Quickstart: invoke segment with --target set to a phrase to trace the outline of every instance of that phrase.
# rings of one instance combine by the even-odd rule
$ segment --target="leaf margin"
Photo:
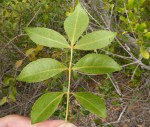
[[[48,119],[48,117],[49,117],[55,112],[61,101],[65,93],[63,92],[49,92],[47,93],[46,93],[39,97],[36,101],[32,107],[31,114],[31,123],[33,124],[41,122],[47,119]],[[36,119],[33,119],[33,108],[38,105],[35,104],[37,104],[39,100],[42,100],[40,99],[44,96],[46,96],[46,94],[53,94],[54,93],[58,93],[61,94],[57,96],[52,102],[53,103],[56,99],[56,98],[60,97],[60,99],[57,105],[58,106],[55,106],[52,112],[47,118],[43,118],[45,119],[38,121],[37,118],[38,120],[37,116]],[[48,103],[48,105],[49,105],[49,104]],[[43,113],[43,110],[42,111]],[[41,113],[40,114],[41,116]],[[38,117],[39,117],[39,116],[38,115]]]
[[[32,62],[31,62],[25,66],[21,72],[17,77],[16,79],[19,81],[21,81],[31,83],[40,82],[48,79],[64,71],[68,69],[67,67],[60,62],[54,59],[50,58],[40,58],[42,59],[38,59]],[[45,62],[44,60],[51,60],[56,62],[64,67],[65,68],[61,69],[62,71],[52,76],[49,76],[49,78],[47,78],[35,81],[31,80],[33,81],[26,81],[26,78],[30,78],[30,77],[35,75],[33,73],[30,75],[25,74],[28,72],[26,72],[30,66],[36,66],[34,65],[38,63],[35,62],[39,62],[43,60]],[[23,75],[28,75],[26,76],[21,76]],[[47,70],[47,72],[49,71],[51,70]],[[41,72],[38,73],[39,75]],[[37,76],[37,72],[36,74]],[[60,71],[60,68],[59,69]]]
[[[75,8],[74,12],[69,15],[65,20],[64,23],[64,28],[67,35],[71,43],[71,45],[74,45],[75,43],[78,39],[83,33],[86,29],[88,26],[89,22],[89,18],[87,14],[83,8],[82,7],[79,1]],[[73,33],[73,35],[69,35],[71,34],[68,32],[67,26],[68,28],[67,22],[69,22],[68,19],[69,21],[71,17],[72,19],[73,14],[74,16],[77,10],[77,19],[75,19],[76,21],[75,26],[77,25],[77,21],[79,20],[77,20],[79,16],[81,10],[83,14],[84,12],[84,15],[87,21],[87,23],[84,29],[76,39],[75,39],[74,35],[75,37],[75,31],[76,33],[75,29],[78,29],[76,27],[74,28]]]
[[[27,34],[31,40],[35,43],[39,45],[45,46],[50,48],[54,47],[52,48],[70,48],[70,46],[64,37],[58,32],[52,29],[47,28],[43,27],[25,27],[24,29]],[[38,34],[39,33],[34,33],[34,32],[38,30],[42,30],[40,31],[44,30],[42,31],[52,32],[53,34],[57,34],[57,36],[61,37],[65,43],[63,43],[59,42],[62,46],[63,45],[62,47],[57,45],[58,46],[49,46],[49,45],[45,43],[46,44],[41,44],[44,42],[40,42],[34,41],[37,39],[33,39],[35,38],[31,36],[33,36],[32,34],[34,34],[34,36],[36,36],[40,37],[39,36],[42,38],[46,38],[44,39],[50,40],[56,42],[58,42],[58,41],[48,38],[45,37]]]
[[[74,64],[74,66],[72,68],[73,71],[79,71],[79,72],[82,72],[85,73],[87,76],[88,74],[92,74],[92,75],[107,74],[107,73],[87,73],[79,70],[78,68],[81,68],[81,67],[76,67],[78,63],[79,64],[79,62],[81,62],[82,60],[85,59],[85,57],[91,56],[90,55],[95,55],[96,56],[96,55],[108,57],[110,59],[118,66],[116,70],[113,71],[111,73],[116,71],[120,71],[122,68],[115,60],[108,56],[108,55],[103,55],[103,54],[95,54],[95,53],[90,53],[90,54],[87,54],[80,59],[79,60],[77,63]],[[90,68],[86,66],[86,68]],[[83,67],[82,67],[83,68]],[[108,68],[108,67],[107,68]]]
[[[103,48],[109,45],[114,39],[117,34],[117,32],[113,32],[104,30],[98,30],[100,31],[95,31],[91,33],[89,33],[83,36],[77,43],[74,47],[74,49],[81,50],[94,50]],[[101,41],[100,43],[100,41],[103,39],[105,43],[106,38],[105,41],[103,37],[101,40],[101,38],[97,40],[96,40],[96,44],[95,43],[95,42],[89,42],[91,43],[87,42],[89,43],[84,43],[84,40],[88,38],[88,37],[92,37],[94,33],[95,35],[100,33],[101,32],[109,32],[107,34],[113,33],[112,34],[111,36],[110,34],[109,40],[111,37],[111,41],[106,44],[103,44],[103,46],[100,46]],[[94,46],[93,45],[97,48],[95,48],[91,47],[90,45]],[[107,38],[108,38],[108,36],[104,36]],[[89,47],[85,47],[88,45],[89,45]],[[98,45],[99,45],[99,47],[97,46],[94,45]]]
[[[101,97],[94,94],[90,92],[76,92],[71,94],[73,94],[73,95],[79,103],[81,105],[88,110],[93,113],[102,118],[106,118],[107,116],[107,112],[105,104],[103,99],[101,99]],[[102,112],[96,107],[97,110],[99,110],[100,114],[96,113],[92,111],[90,110],[92,109],[87,109],[87,106],[82,105],[81,102],[76,98],[80,96],[76,94],[85,94],[83,93],[87,94],[97,97],[97,99],[99,99],[102,103],[101,107],[102,106],[104,109],[103,110],[105,111],[103,112]],[[96,105],[92,106],[95,107],[95,106]],[[85,101],[85,98],[84,99]],[[89,101],[88,100],[88,102],[89,102]],[[104,106],[105,107],[103,107],[103,106]]]

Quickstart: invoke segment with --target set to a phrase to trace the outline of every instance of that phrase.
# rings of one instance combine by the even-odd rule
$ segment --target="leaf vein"
[[[82,99],[89,103],[90,105],[98,110],[98,113],[99,111],[101,115],[102,113],[96,106],[91,104],[91,102],[82,97],[78,95],[74,95],[77,96]]]
[[[107,37],[99,40],[98,40],[88,43],[79,44],[79,42],[74,48],[85,46],[87,46],[94,43],[105,40],[107,38],[109,38]],[[113,35],[109,37],[110,38],[114,36]]]
[[[57,99],[62,96],[63,96],[63,93],[61,94],[55,98],[42,110],[36,118],[36,119],[44,112],[46,108],[48,108],[50,104],[52,104],[55,100],[56,102],[56,98]]]
[[[113,69],[113,67],[100,66],[86,66],[82,67],[77,67],[72,69],[75,70],[88,68],[106,68]]]
[[[36,34],[33,32],[30,33],[34,33],[36,36],[43,38],[47,40],[49,40],[57,43],[65,46],[69,47],[69,45],[62,43],[53,39],[48,38],[40,35],[38,34]]]
[[[79,12],[80,12],[78,8],[77,12],[77,16],[74,27],[73,36],[71,42],[72,43],[74,43],[74,41],[76,29],[75,29],[77,25],[77,23],[79,16]]]
[[[39,75],[43,73],[55,71],[62,70],[63,71],[67,69],[68,68],[62,68],[64,69],[60,68],[62,69],[53,69],[45,71],[39,72],[35,74],[34,75],[34,76]],[[21,77],[24,78],[31,77],[32,75],[27,74],[29,75],[27,76]]]

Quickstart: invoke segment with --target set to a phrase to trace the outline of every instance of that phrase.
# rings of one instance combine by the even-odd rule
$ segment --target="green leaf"
[[[59,62],[53,59],[49,58],[41,58],[43,59],[39,59],[30,63],[25,67],[24,68],[21,73],[17,78],[17,80],[22,81],[28,82],[30,83],[35,82],[39,82],[50,78],[67,69],[67,67],[66,67]]]
[[[4,86],[9,86],[11,82],[14,82],[14,78],[12,77],[8,77],[10,76],[6,77],[5,77],[3,81],[2,81]]]
[[[75,70],[88,74],[103,74],[110,73],[121,70],[121,66],[118,64],[111,58],[106,55],[98,54],[89,54],[87,55],[82,58],[74,65],[73,70]]]
[[[150,56],[147,50],[146,50],[142,48],[141,47],[140,51],[143,58],[148,59],[150,58]]]
[[[146,0],[128,0],[128,5],[127,6],[132,9],[138,7],[142,6],[145,1]]]
[[[89,21],[88,15],[86,13],[82,8],[79,2],[78,5],[76,7],[74,12],[67,18],[66,19],[64,23],[64,27],[65,31],[67,34],[72,45],[76,44],[75,43],[85,30],[87,28]]]
[[[128,6],[129,8],[133,8],[136,7],[137,3],[136,0],[128,0]]]
[[[58,106],[64,94],[65,93],[59,92],[50,92],[52,93],[47,93],[41,96],[34,104],[32,108],[31,115],[32,124],[33,124],[43,121],[47,119],[54,113]]]
[[[145,38],[150,39],[150,32],[146,32],[148,33],[145,33],[144,37],[147,37]]]
[[[73,94],[75,97],[79,102],[82,106],[91,112],[99,116],[99,117],[106,118],[107,113],[105,105],[102,99],[98,96],[94,94],[87,92],[78,92]]]
[[[17,93],[16,86],[13,86],[9,89],[11,89],[9,93],[9,94],[8,98],[12,100],[14,102],[16,102],[16,97]]]
[[[147,30],[146,27],[147,29],[146,23],[142,23],[142,24],[137,23],[135,27],[135,31],[141,33],[146,33],[147,31]]]
[[[89,50],[93,50],[102,48],[108,45],[112,42],[116,35],[116,33],[114,32],[102,30],[94,32],[93,32],[82,37],[79,41],[75,46],[74,49]]]
[[[62,35],[55,31],[47,28],[37,27],[35,28],[26,28],[25,30],[29,36],[31,40],[37,44],[49,47],[62,48],[70,48],[70,47],[66,40]]]
[[[8,100],[6,96],[4,97],[0,100],[0,106],[1,106],[8,102]]]
[[[139,6],[142,6],[144,4],[145,0],[139,0],[138,3],[139,1]]]

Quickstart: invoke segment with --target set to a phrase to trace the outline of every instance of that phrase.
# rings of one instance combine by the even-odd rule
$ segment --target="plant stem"
[[[69,69],[69,73],[68,86],[67,97],[67,101],[66,114],[65,122],[67,122],[68,118],[69,109],[69,105],[70,93],[71,77],[72,64],[73,54],[73,46],[71,46],[71,52],[70,56]]]

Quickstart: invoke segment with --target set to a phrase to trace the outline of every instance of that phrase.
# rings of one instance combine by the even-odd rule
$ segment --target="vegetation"
[[[150,66],[149,58],[150,48],[150,25],[149,21],[150,15],[149,0],[130,0],[126,1],[122,0],[117,1],[111,0],[88,0],[80,0],[81,5],[74,0],[18,0],[6,0],[0,2],[0,52],[0,116],[4,116],[13,113],[29,116],[31,111],[32,123],[40,122],[50,117],[55,119],[66,119],[66,121],[74,122],[77,126],[106,126],[110,127],[127,126],[150,126],[149,119],[150,115],[147,111],[149,103],[149,88],[150,78],[149,74]],[[51,70],[55,68],[52,72],[37,74],[46,70]],[[100,69],[96,67],[104,65],[108,67],[104,69]],[[39,109],[41,110],[46,107],[39,116]],[[91,69],[91,64],[96,69]],[[90,42],[96,42],[91,45]],[[97,62],[93,62],[96,58]],[[107,110],[107,118],[106,115],[106,108]],[[53,43],[54,41],[60,43]],[[84,67],[89,66],[88,69]],[[80,17],[78,20],[77,15]],[[105,105],[103,101],[105,99]],[[118,65],[115,61],[119,63]]]

